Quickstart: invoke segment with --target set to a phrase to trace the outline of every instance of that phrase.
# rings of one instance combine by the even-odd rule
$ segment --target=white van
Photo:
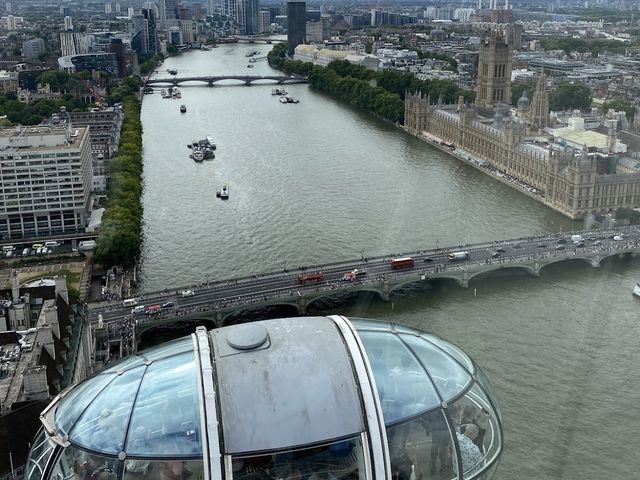
[[[181,292],[181,296],[184,297],[191,297],[195,295],[195,294],[196,293],[191,290],[185,290]]]
[[[137,305],[137,302],[135,298],[131,298],[123,300],[123,307],[126,307],[133,306]]]
[[[54,248],[59,246],[60,245],[58,241],[46,241],[44,245],[45,247],[50,248]]]
[[[580,235],[572,235],[571,238],[572,242],[577,243],[575,242],[581,243],[579,242],[584,242],[584,240],[582,236]]]
[[[7,245],[2,247],[3,252],[9,252],[15,250],[15,247],[11,245]]]
[[[134,315],[145,312],[146,308],[144,305],[140,305],[136,306],[131,310],[131,314]]]

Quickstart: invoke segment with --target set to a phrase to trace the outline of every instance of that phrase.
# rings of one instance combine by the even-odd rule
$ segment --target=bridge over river
[[[301,76],[271,75],[254,76],[248,75],[212,75],[210,76],[172,77],[162,78],[153,78],[146,81],[144,86],[166,86],[171,85],[176,86],[188,83],[205,84],[210,86],[226,80],[234,80],[243,83],[248,86],[257,82],[265,82],[280,84],[308,83],[307,79]]]
[[[146,293],[136,298],[138,305],[158,305],[156,313],[135,315],[137,337],[150,328],[179,319],[197,322],[207,320],[221,326],[229,316],[256,309],[277,306],[290,306],[301,314],[305,314],[309,306],[318,300],[347,293],[374,292],[387,302],[394,290],[409,286],[443,279],[455,281],[462,287],[468,287],[471,281],[496,270],[519,269],[536,276],[548,265],[569,261],[581,261],[597,268],[606,257],[640,253],[640,228],[628,227],[614,231],[603,230],[543,236],[422,250],[323,265],[303,267],[293,270],[268,273],[213,282],[158,292]],[[121,301],[90,303],[89,312],[91,321],[113,322],[132,316],[132,306],[124,307]],[[411,257],[406,268],[394,268],[391,259]],[[322,280],[301,282],[298,276],[314,274],[322,272]],[[448,253],[465,251],[469,254],[467,259],[451,261]],[[574,246],[570,235],[583,235],[585,246]],[[346,273],[357,269],[360,274],[351,281],[342,279]],[[185,291],[193,292],[194,296],[182,296]]]

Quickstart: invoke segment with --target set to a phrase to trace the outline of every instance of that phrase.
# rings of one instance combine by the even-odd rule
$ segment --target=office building
[[[89,216],[92,173],[90,140],[87,128],[38,127],[19,127],[0,130],[0,186],[2,193],[0,200],[0,238],[17,238],[50,235],[83,231]]]
[[[247,35],[257,35],[259,32],[259,0],[237,0],[237,7],[238,11],[237,18],[239,24],[242,32]]]
[[[191,20],[179,20],[179,26],[182,33],[182,43],[192,43],[194,40],[194,30],[195,22]]]
[[[263,34],[261,33],[266,33],[270,31],[271,20],[271,16],[269,10],[259,10],[259,22],[258,33]]]
[[[287,5],[288,31],[287,35],[288,47],[288,56],[292,58],[295,53],[295,47],[301,44],[304,44],[306,40],[306,2],[303,0],[288,0]]]
[[[156,54],[158,50],[157,31],[157,13],[155,8],[148,8],[146,7],[142,9],[142,14],[146,20],[147,38],[148,53],[152,54]]]
[[[44,427],[33,442],[29,480],[52,480],[72,476],[77,468],[100,473],[100,480],[159,479],[194,479],[229,480],[270,478],[280,479],[383,480],[421,478],[490,480],[495,472],[503,449],[502,419],[495,395],[484,373],[461,349],[435,336],[403,325],[335,316],[276,319],[222,327],[208,332],[200,326],[193,335],[134,354],[106,367],[80,385],[53,400],[40,417]],[[460,411],[472,416],[463,435],[458,431]],[[443,472],[435,477],[429,470]]]
[[[110,52],[108,53],[95,53],[89,54],[71,55],[58,58],[58,66],[59,70],[69,73],[84,71],[105,71],[117,76],[120,70],[122,64],[117,57],[116,52]],[[111,44],[107,48],[112,49]]]
[[[45,52],[45,46],[43,38],[35,38],[28,40],[24,41],[22,45],[22,54],[24,58],[29,59],[36,59],[40,55]]]
[[[232,19],[237,20],[238,16],[238,0],[222,0],[222,14]]]
[[[159,21],[162,29],[165,30],[169,28],[168,21],[175,20],[178,18],[178,14],[176,0],[159,0]]]
[[[321,18],[320,20],[310,21],[306,21],[306,42],[312,42],[321,43],[326,40],[330,40],[331,36],[331,24],[329,18]]]
[[[109,107],[98,111],[84,112],[69,112],[68,116],[55,114],[48,120],[47,125],[54,127],[66,127],[69,121],[73,127],[88,128],[91,148],[92,164],[92,192],[105,192],[109,173],[109,161],[117,150],[120,137],[120,132],[123,116],[122,110],[117,107]]]
[[[129,30],[132,34],[131,43],[131,48],[140,55],[153,54],[157,53],[157,43],[156,20],[154,9],[143,8],[141,12],[132,16],[129,26]]]

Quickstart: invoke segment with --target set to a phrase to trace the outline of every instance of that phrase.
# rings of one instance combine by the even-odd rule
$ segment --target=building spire
[[[549,122],[549,97],[546,86],[546,76],[543,69],[542,69],[539,76],[533,96],[530,109],[530,122],[533,128],[538,130],[542,130],[548,126]]]

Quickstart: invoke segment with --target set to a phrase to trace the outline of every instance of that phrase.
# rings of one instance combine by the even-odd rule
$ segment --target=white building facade
[[[21,127],[0,130],[0,238],[8,239],[51,235],[83,231],[89,215],[92,172],[90,139],[88,128],[36,127]]]

